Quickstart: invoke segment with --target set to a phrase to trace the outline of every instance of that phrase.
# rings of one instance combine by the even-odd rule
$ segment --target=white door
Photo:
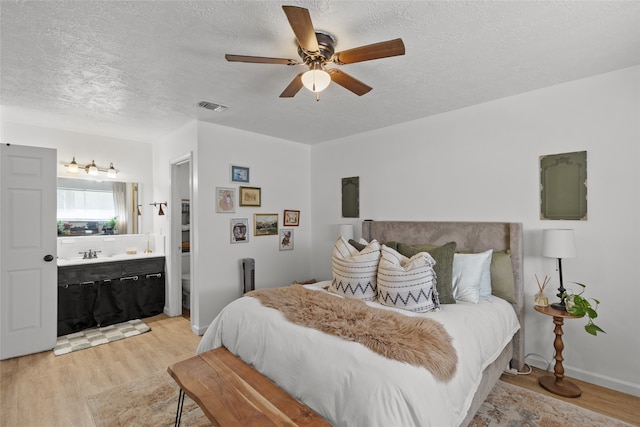
[[[55,348],[57,331],[56,196],[56,149],[0,144],[0,360]]]

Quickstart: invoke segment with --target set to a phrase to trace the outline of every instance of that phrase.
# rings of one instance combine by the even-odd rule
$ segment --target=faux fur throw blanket
[[[259,300],[264,306],[278,309],[291,322],[359,343],[382,356],[426,368],[438,379],[442,381],[448,380],[455,374],[457,363],[457,354],[451,342],[451,338],[442,325],[432,319],[421,317],[409,317],[396,312],[370,307],[360,300],[340,298],[318,291],[309,290],[300,285],[292,285],[286,287],[257,290],[245,294]]]

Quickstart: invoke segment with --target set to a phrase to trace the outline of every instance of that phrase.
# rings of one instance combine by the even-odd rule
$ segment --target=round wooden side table
[[[550,306],[544,307],[538,306],[534,306],[535,310],[543,314],[553,317],[555,338],[554,342],[555,358],[554,376],[545,376],[539,378],[539,384],[548,391],[561,396],[570,398],[579,397],[582,392],[578,386],[571,382],[564,379],[564,373],[562,352],[564,348],[564,344],[562,338],[563,332],[562,328],[564,319],[577,319],[581,316],[574,316],[566,311],[553,308]]]

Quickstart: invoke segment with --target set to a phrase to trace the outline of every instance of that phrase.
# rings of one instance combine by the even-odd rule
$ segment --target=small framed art
[[[235,189],[233,188],[216,187],[216,212],[223,213],[235,213],[235,204],[236,200]]]
[[[240,191],[240,206],[246,206],[261,207],[261,188],[255,187],[244,187],[239,187]]]
[[[282,228],[284,229],[280,229],[279,236],[279,251],[293,250],[294,244],[293,237],[294,233],[294,229],[286,229]]]
[[[231,182],[249,183],[250,169],[247,167],[234,165],[230,165],[230,177]]]
[[[245,243],[249,241],[249,233],[248,218],[240,218],[238,219],[231,219],[231,243]]]
[[[257,236],[278,235],[278,214],[268,213],[270,214],[254,214],[254,235]]]
[[[300,212],[299,210],[284,210],[284,215],[283,226],[299,226]]]

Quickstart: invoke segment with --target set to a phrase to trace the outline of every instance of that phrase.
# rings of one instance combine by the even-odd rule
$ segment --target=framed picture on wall
[[[239,201],[240,206],[244,206],[261,207],[261,189],[257,187],[244,187],[239,187],[240,191],[240,203]]]
[[[540,156],[540,220],[587,220],[587,151],[581,151]]]
[[[235,219],[231,219],[231,243],[247,243],[249,240],[249,229],[248,218],[237,218]]]
[[[249,183],[250,171],[249,167],[240,166],[234,165],[230,165],[230,178],[231,182]]]
[[[234,213],[235,209],[236,197],[234,188],[216,187],[216,197],[215,201],[216,205],[216,212],[223,213]]]
[[[278,235],[278,214],[270,213],[266,214],[254,214],[254,235],[257,236]]]
[[[286,229],[282,228],[284,229],[280,229],[279,236],[279,250],[282,251],[293,250],[294,244],[293,238],[294,234],[294,229]]]
[[[284,215],[283,226],[299,226],[300,212],[299,210],[284,210]]]

